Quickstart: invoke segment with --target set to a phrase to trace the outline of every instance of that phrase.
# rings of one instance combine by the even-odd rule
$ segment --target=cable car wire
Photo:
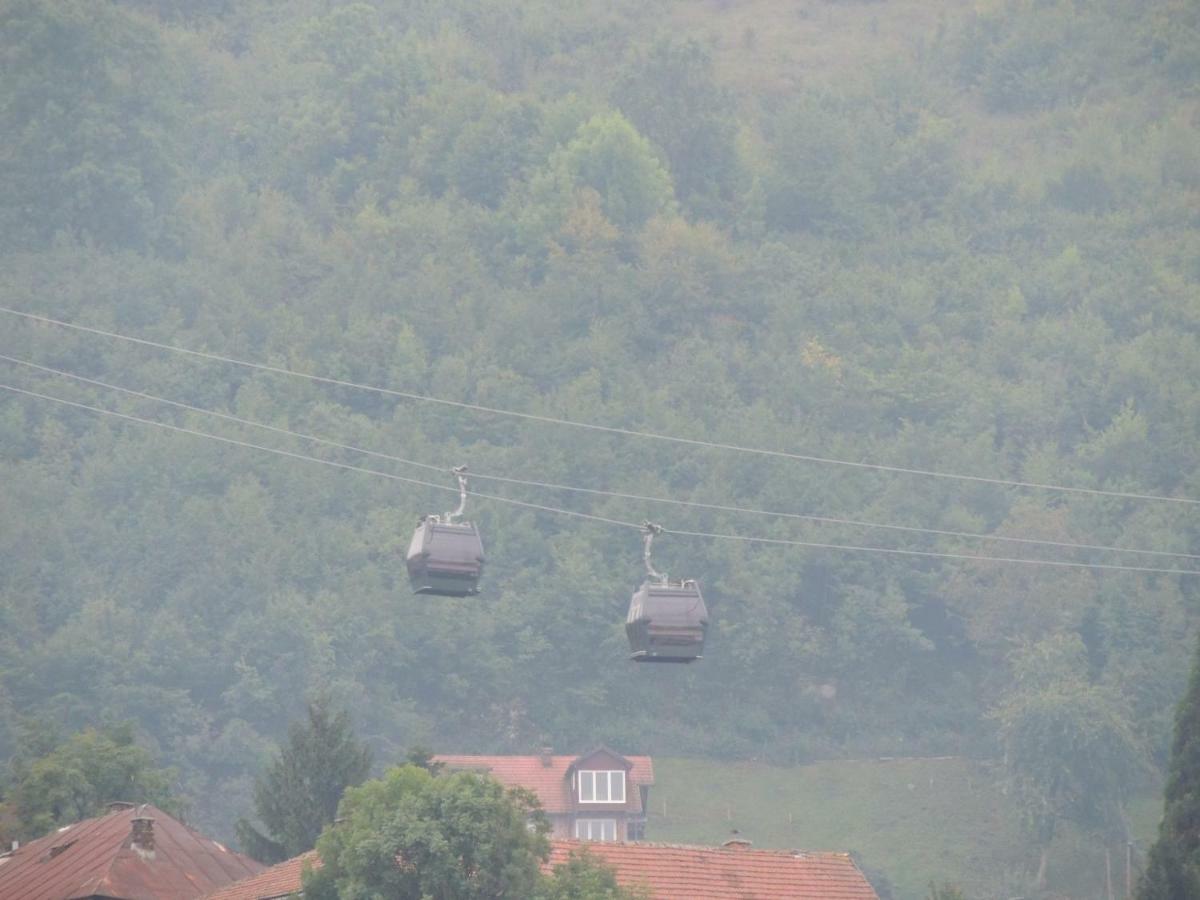
[[[914,557],[937,558],[982,562],[1022,564],[1034,566],[1190,576],[1200,576],[1200,570],[1177,569],[1097,563],[990,556],[817,542],[743,535],[664,529],[665,533],[690,537],[855,552],[865,552]],[[0,389],[16,394],[50,401],[76,408],[245,448],[257,450],[289,458],[377,476],[400,482],[457,493],[457,488],[411,478],[384,471],[329,460],[240,440],[119,412],[0,383]],[[642,524],[469,490],[468,495],[529,509],[563,515],[641,531]]]
[[[379,476],[392,480],[433,489],[458,493],[458,488],[398,475],[393,473],[362,467],[257,444],[168,423],[157,421],[36,392],[0,383],[0,389],[62,404],[135,422],[159,427],[176,432],[205,438],[240,447],[258,450],[286,457]],[[561,514],[613,525],[641,529],[640,524],[587,513],[536,504],[511,498],[469,490],[469,495],[534,510]]]
[[[472,478],[546,489],[565,491],[644,502],[659,503],[723,512],[776,517],[830,524],[979,540],[986,540],[1069,549],[1138,554],[1187,559],[1200,559],[1199,554],[1016,537],[881,523],[818,515],[766,510],[589,488],[482,473],[471,471]],[[0,360],[155,402],[335,448],[441,473],[445,471],[445,467],[342,443],[325,438],[177,401],[6,355],[0,353]]]
[[[1153,501],[1200,505],[1200,499],[1048,484],[841,459],[696,439],[578,421],[457,401],[301,372],[277,366],[253,362],[136,337],[0,306],[0,312],[26,319],[155,348],[262,371],[292,376],[330,385],[367,391],[393,397],[448,406],[473,411],[626,436],[771,457],[869,470],[1012,487],[1144,501]]]

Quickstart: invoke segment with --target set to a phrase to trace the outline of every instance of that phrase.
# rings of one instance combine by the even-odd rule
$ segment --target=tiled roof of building
[[[536,794],[545,812],[552,814],[569,812],[575,809],[567,773],[573,763],[580,759],[579,755],[525,756],[494,756],[436,755],[433,760],[444,764],[448,770],[476,770],[485,771],[507,786],[528,788]],[[632,765],[628,776],[631,786],[626,792],[628,803],[624,808],[634,813],[642,811],[640,792],[632,788],[639,785],[650,785],[654,783],[652,760],[649,756],[624,756]]]
[[[809,853],[790,851],[714,848],[648,843],[618,843],[553,840],[550,867],[566,862],[572,852],[583,848],[615,870],[617,880],[623,887],[648,887],[654,900],[878,900],[878,896],[848,854],[828,852]]]
[[[879,900],[876,893],[847,854],[719,848],[643,843],[614,843],[553,840],[546,872],[568,860],[571,853],[584,848],[613,869],[621,886],[649,888],[651,900]],[[304,863],[320,864],[314,853],[308,853],[210,895],[206,900],[276,900],[300,890]]]
[[[269,868],[259,874],[223,888],[207,896],[204,900],[274,900],[290,896],[302,888],[302,872],[307,864],[315,869],[320,867],[321,863],[316,851],[310,851],[297,857],[287,860]]]
[[[96,896],[126,900],[194,900],[218,888],[262,871],[262,865],[192,830],[156,807],[144,805],[119,809],[105,815],[68,825],[0,857],[0,897],[24,900],[71,900]],[[152,818],[153,849],[134,847],[132,834],[135,819]]]

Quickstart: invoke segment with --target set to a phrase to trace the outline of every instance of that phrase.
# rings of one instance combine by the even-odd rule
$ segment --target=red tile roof
[[[567,862],[570,854],[583,848],[615,870],[618,883],[626,887],[643,886],[649,888],[654,900],[878,900],[876,892],[846,853],[711,848],[649,843],[611,843],[553,840],[550,867]]]
[[[269,868],[259,874],[223,888],[207,896],[204,900],[276,900],[290,895],[300,890],[302,886],[302,874],[305,864],[316,870],[322,864],[315,850],[296,857],[285,861]]]
[[[839,853],[714,848],[646,843],[611,843],[553,840],[546,872],[567,861],[571,853],[584,848],[615,870],[617,881],[625,887],[641,886],[649,889],[652,900],[878,900],[878,896],[847,854]],[[301,889],[301,874],[305,861],[320,865],[313,852],[278,865],[258,875],[210,895],[206,900],[277,900]]]
[[[217,888],[261,871],[264,866],[207,838],[151,805],[118,810],[64,827],[0,857],[0,897],[27,900],[72,900],[96,896],[126,900],[193,900]],[[154,854],[131,847],[132,819],[139,817],[153,817]]]
[[[545,812],[552,814],[571,812],[577,808],[571,797],[571,783],[567,776],[571,765],[582,757],[575,755],[554,755],[549,757],[549,765],[544,764],[542,756],[493,756],[435,755],[433,760],[444,764],[447,770],[460,770],[465,769],[486,771],[506,786],[529,788],[536,794]],[[632,765],[628,777],[630,784],[626,792],[627,804],[621,808],[628,812],[642,813],[640,792],[633,788],[639,785],[652,785],[654,781],[652,761],[649,756],[624,756]]]

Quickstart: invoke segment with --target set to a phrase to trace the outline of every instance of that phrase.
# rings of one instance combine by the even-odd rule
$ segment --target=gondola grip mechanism
[[[663,532],[662,526],[645,520],[642,525],[644,548],[644,561],[646,570],[649,577],[663,584],[669,583],[667,573],[660,573],[654,568],[651,559],[653,538]]]
[[[467,470],[467,465],[462,465],[451,468],[451,473],[455,475],[458,482],[460,497],[460,502],[457,508],[452,512],[445,513],[444,520],[447,524],[453,524],[455,520],[459,518],[464,514],[468,489],[468,483],[466,474]]]

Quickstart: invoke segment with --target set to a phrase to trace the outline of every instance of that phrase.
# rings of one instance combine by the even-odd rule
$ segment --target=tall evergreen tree
[[[360,784],[367,777],[371,763],[371,751],[354,737],[349,716],[345,711],[332,712],[326,699],[322,698],[308,704],[306,721],[294,723],[289,728],[288,742],[256,782],[254,796],[256,814],[265,827],[265,833],[243,817],[235,826],[244,851],[263,862],[277,862],[313,848],[323,828],[334,820],[341,797],[346,788]]]
[[[1198,645],[1186,693],[1177,710],[1163,817],[1158,838],[1150,850],[1146,869],[1138,888],[1138,900],[1192,900],[1200,895],[1200,645]]]

